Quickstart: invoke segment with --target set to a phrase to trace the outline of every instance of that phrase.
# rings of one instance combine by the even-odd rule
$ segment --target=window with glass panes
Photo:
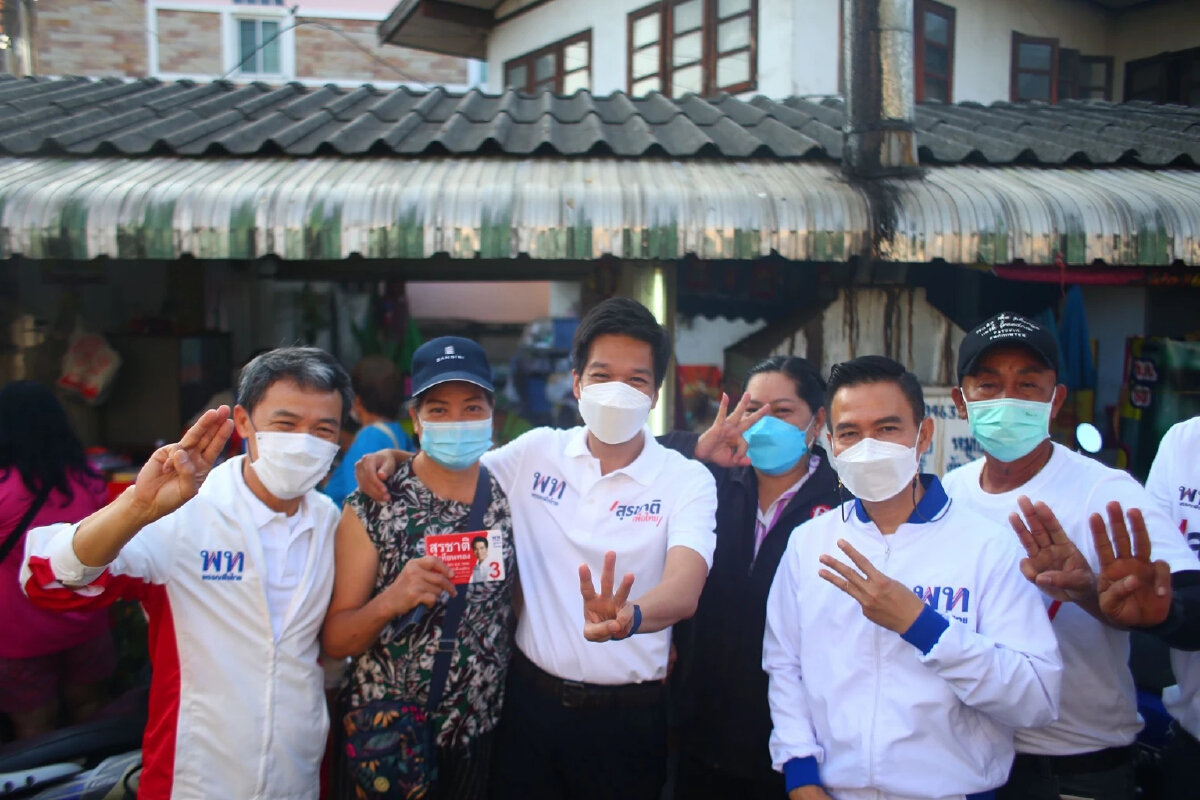
[[[934,100],[949,103],[952,98],[952,82],[954,53],[955,9],[933,0],[918,0],[914,10],[914,48],[916,97],[917,101]]]
[[[1056,99],[1060,101],[1066,99],[1096,99],[1111,100],[1113,57],[1083,55],[1077,50],[1060,47],[1058,51],[1057,92]]]
[[[505,65],[505,87],[529,93],[537,93],[548,90],[561,94],[572,94],[580,89],[591,90],[591,31],[589,30],[509,61]]]
[[[279,29],[279,22],[275,20],[253,19],[238,19],[239,71],[244,74],[263,75],[276,75],[281,74]]]
[[[629,92],[637,97],[655,89],[674,98],[690,93],[710,95],[720,92],[738,93],[753,90],[755,86],[757,0],[667,0],[632,12],[628,18],[629,54]]]
[[[1050,103],[1056,102],[1058,97],[1059,57],[1058,40],[1051,38],[1029,37],[1014,31],[1013,38],[1010,94],[1013,102],[1038,100]]]
[[[1167,103],[1200,106],[1200,48],[1189,50],[1163,53],[1149,58],[1127,62],[1125,70],[1125,100],[1142,100],[1154,103]]]

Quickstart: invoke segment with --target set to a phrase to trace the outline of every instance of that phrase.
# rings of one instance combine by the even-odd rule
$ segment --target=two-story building
[[[841,49],[841,0],[620,0],[602,3],[574,0],[402,0],[380,32],[391,43],[488,60],[489,89],[549,90],[569,94],[582,87],[600,95],[619,90],[639,97],[655,90],[676,99],[690,92],[710,96],[722,92],[778,98],[842,93],[845,64]],[[1200,3],[1185,0],[916,0],[913,21],[916,100],[974,102],[1081,99],[1129,100],[1200,105]]]
[[[480,62],[421,50],[381,46],[375,33],[391,7],[389,0],[321,0],[287,5],[278,0],[10,0],[3,15],[7,29],[0,43],[0,71],[24,74],[210,81],[221,78],[277,84],[294,81],[307,86],[358,86],[368,81],[383,89],[404,85],[417,89],[438,85],[461,90],[481,84],[484,68]],[[28,59],[17,58],[21,46],[28,50]]]

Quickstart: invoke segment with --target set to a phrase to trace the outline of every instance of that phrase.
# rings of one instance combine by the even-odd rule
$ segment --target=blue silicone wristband
[[[630,631],[629,636],[632,636],[639,631],[642,621],[642,613],[639,605],[634,604],[633,624]]]

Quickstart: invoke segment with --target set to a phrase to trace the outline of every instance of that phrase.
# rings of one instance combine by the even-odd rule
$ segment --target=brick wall
[[[221,15],[216,13],[174,11],[158,10],[157,15],[159,71],[169,73],[204,75],[218,75],[222,73]]]
[[[118,0],[120,5],[92,0],[39,0],[36,4],[36,25],[37,67],[41,74],[143,77],[147,72],[147,56],[144,0]]]
[[[357,43],[375,55],[395,66],[396,70],[387,68],[333,32],[313,25],[302,25],[296,29],[296,72],[298,78],[309,78],[368,81],[416,81],[432,84],[465,84],[468,79],[467,61],[461,59],[392,46],[379,47],[376,30],[378,23],[370,21],[321,19],[317,22],[340,28]]]

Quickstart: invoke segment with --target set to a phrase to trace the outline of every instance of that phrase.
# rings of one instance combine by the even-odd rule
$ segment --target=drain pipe
[[[844,130],[843,171],[852,177],[871,178],[915,175],[919,173],[915,125],[913,30],[913,0],[845,0],[843,11],[843,56],[846,72],[846,122]]]

